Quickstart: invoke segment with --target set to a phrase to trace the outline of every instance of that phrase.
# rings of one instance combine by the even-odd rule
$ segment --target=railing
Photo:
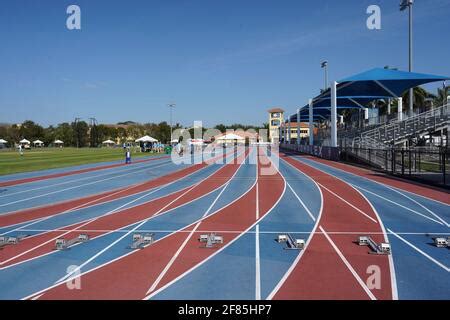
[[[392,174],[418,179],[433,184],[450,186],[450,149],[443,147],[431,149],[425,148],[420,148],[400,149],[396,148],[384,149],[344,147],[341,150],[341,159],[351,162],[361,162]]]
[[[348,146],[364,148],[368,147],[386,149],[389,145],[401,143],[409,138],[428,131],[434,131],[449,124],[450,105],[448,104],[438,108],[421,113],[408,118],[402,121],[394,120],[384,124],[364,128],[357,130],[347,130],[343,129],[338,132],[339,139],[344,142],[341,146]]]
[[[431,130],[436,130],[441,127],[446,126],[449,120],[448,114],[449,116],[450,106],[445,104],[444,106],[410,117],[402,121],[392,121],[389,123],[380,127],[362,133],[362,137],[370,137],[375,140],[378,140],[384,143],[399,143],[411,136]]]

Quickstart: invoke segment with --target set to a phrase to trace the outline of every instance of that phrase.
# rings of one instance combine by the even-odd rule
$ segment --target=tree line
[[[116,125],[96,124],[93,125],[83,121],[66,122],[53,126],[44,127],[30,120],[28,120],[20,124],[0,124],[0,138],[7,140],[10,146],[25,138],[31,142],[38,139],[44,142],[46,146],[53,144],[55,140],[62,140],[65,146],[80,147],[97,147],[101,145],[103,141],[110,139],[116,142],[122,143],[134,140],[145,135],[151,136],[164,143],[169,143],[170,139],[170,125],[165,121],[158,123],[146,123],[142,124],[130,121],[120,122]],[[261,127],[249,125],[236,124],[228,125],[220,124],[213,127],[224,133],[228,129],[242,129],[244,130],[266,128],[268,124],[265,124]],[[181,125],[177,123],[173,126],[173,130],[182,129]]]
[[[97,147],[101,145],[103,141],[110,139],[122,143],[139,138],[145,135],[149,135],[164,143],[168,142],[170,138],[170,127],[166,122],[138,124],[140,123],[129,122],[116,125],[107,125],[103,124],[95,125],[89,125],[86,121],[67,122],[61,123],[55,126],[51,125],[46,128],[30,120],[28,120],[19,125],[15,124],[11,125],[4,124],[0,125],[0,138],[7,140],[9,144],[17,143],[24,138],[31,142],[38,139],[44,142],[45,146],[53,144],[55,140],[62,140],[65,146],[80,147]],[[176,124],[173,129],[181,128],[180,124]]]

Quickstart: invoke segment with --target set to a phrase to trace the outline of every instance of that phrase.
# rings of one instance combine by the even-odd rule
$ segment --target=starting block
[[[0,248],[1,248],[8,245],[15,245],[19,243],[21,239],[25,238],[26,236],[27,235],[23,235],[21,236],[0,236]]]
[[[372,250],[368,253],[375,254],[382,254],[386,255],[391,253],[390,243],[382,243],[378,244],[369,236],[360,236],[357,241],[358,245],[363,246],[369,246]]]
[[[443,237],[438,237],[433,239],[434,241],[435,246],[439,248],[443,248],[447,247],[450,248],[450,237],[447,238],[447,239]]]
[[[290,250],[301,250],[304,248],[305,244],[305,240],[303,239],[294,239],[291,234],[280,234],[278,237],[278,242],[281,243],[285,243],[288,245],[283,249]]]
[[[206,234],[200,235],[199,240],[201,243],[205,243],[205,246],[202,247],[206,248],[211,248],[215,247],[216,244],[222,244],[223,242],[223,236],[219,235],[218,235],[215,233],[208,234]]]
[[[81,234],[76,237],[72,239],[68,240],[67,240],[64,238],[60,238],[56,240],[55,247],[56,250],[65,250],[77,243],[81,243],[89,241],[89,236],[86,234]]]
[[[154,241],[154,234],[152,233],[148,233],[144,234],[136,233],[137,234],[133,234],[132,243],[130,246],[130,249],[142,249],[146,246],[152,244]]]

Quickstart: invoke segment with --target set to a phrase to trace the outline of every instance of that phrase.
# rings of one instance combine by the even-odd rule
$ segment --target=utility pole
[[[76,137],[77,148],[79,148],[79,134],[78,123],[80,119],[81,121],[81,118],[76,117],[75,120],[74,124],[75,129],[75,133]]]
[[[90,132],[90,133],[91,147],[96,147],[98,143],[98,137],[97,126],[97,122],[96,118],[92,117],[90,119],[89,117],[91,129]]]
[[[172,135],[173,131],[172,133],[173,128],[172,121],[172,111],[176,106],[176,104],[174,103],[166,105],[169,107],[170,111],[170,139],[169,144],[173,143],[172,142]]]

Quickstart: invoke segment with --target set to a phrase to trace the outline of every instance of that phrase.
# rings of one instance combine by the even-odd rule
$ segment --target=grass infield
[[[73,166],[85,164],[104,162],[118,160],[125,160],[125,151],[121,148],[71,148],[38,148],[24,151],[24,155],[21,157],[18,151],[0,151],[0,175],[34,171],[41,170]],[[160,155],[155,153],[142,153],[133,149],[132,152],[132,159],[138,157]]]

